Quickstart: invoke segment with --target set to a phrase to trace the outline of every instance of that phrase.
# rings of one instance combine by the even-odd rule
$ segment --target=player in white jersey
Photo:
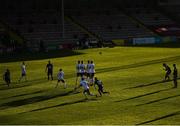
[[[76,78],[76,84],[75,87],[77,85],[78,77],[82,76],[81,73],[81,64],[79,60],[78,63],[76,66],[76,75],[77,73]]]
[[[94,65],[93,61],[91,61],[90,66],[90,73],[89,71],[90,75],[90,79],[89,80],[91,86],[94,82],[95,68],[95,63]]]
[[[86,73],[88,80],[90,76],[90,69],[91,67],[89,59],[86,67]]]
[[[96,96],[97,98],[97,95],[95,95],[91,93],[90,94],[88,82],[84,79],[86,78],[82,78],[80,82],[80,84],[76,89],[75,87],[75,91],[77,88],[83,87],[84,90],[83,93],[86,99],[87,99],[87,95],[92,96]]]
[[[86,71],[85,68],[85,63],[84,65],[82,60],[81,62],[80,68],[81,70],[80,69],[81,73],[81,77],[85,76]]]
[[[93,78],[95,74],[95,63],[94,65],[93,61],[91,61],[90,68],[90,77]]]
[[[79,60],[77,66],[76,64],[77,77],[81,76],[81,64]]]
[[[19,80],[19,82],[20,82],[22,78],[26,78],[24,79],[27,80],[26,75],[26,66],[24,61],[21,66],[21,76]]]
[[[62,69],[60,69],[58,74],[57,75],[58,81],[57,82],[56,89],[58,85],[61,81],[64,85],[64,88],[67,88],[67,85],[64,79],[64,73]]]

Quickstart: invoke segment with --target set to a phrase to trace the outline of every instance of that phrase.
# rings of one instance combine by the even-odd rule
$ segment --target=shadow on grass
[[[180,59],[180,56],[173,56],[175,57],[171,57],[155,60],[142,62],[133,64],[126,65],[115,67],[106,68],[102,69],[97,69],[97,73],[103,73],[108,72],[115,71],[123,69],[127,69],[132,68],[140,67],[153,64],[162,63],[166,61],[167,63],[167,61],[171,61],[175,60]],[[24,85],[20,84],[17,84],[17,88],[16,86],[14,87],[9,87],[11,88],[6,87],[0,88],[0,90],[4,90],[11,89],[20,88],[30,86],[33,84],[28,84]],[[47,80],[45,79],[38,79],[36,80],[29,81],[27,82],[23,82],[26,83],[36,82],[38,83],[43,82],[47,82]],[[70,78],[74,76],[74,77],[76,76],[75,73],[71,73],[73,74],[69,74],[68,73],[67,78]],[[147,86],[156,84],[164,82],[162,81],[158,81],[160,82],[155,82],[148,85]],[[147,85],[140,85],[136,87],[130,87],[132,88],[136,88],[145,86]]]
[[[0,55],[0,63],[14,62],[18,61],[22,61],[37,60],[46,59],[53,58],[64,57],[78,55],[79,55],[83,54],[72,50],[59,50],[57,51],[52,51],[44,53],[37,52],[35,53],[29,52],[15,53]]]
[[[97,99],[81,99],[81,100],[69,102],[66,102],[58,105],[46,107],[32,110],[27,112],[19,113],[22,114],[31,112],[35,112],[44,110],[58,107],[64,106],[71,105],[79,103],[87,102],[92,101],[97,101]]]
[[[140,95],[130,98],[117,101],[115,102],[120,102],[124,101],[131,100],[142,97],[154,94],[159,93],[163,91],[167,91],[171,89],[162,89],[164,90],[160,90],[149,93],[141,95]]]
[[[28,84],[24,85],[18,85],[11,87],[13,86],[8,87],[6,86],[2,88],[0,88],[0,90],[4,90],[15,89],[26,87],[30,86],[32,85],[26,85]]]
[[[175,116],[180,114],[180,111],[179,111],[166,115],[160,117],[147,121],[137,124],[135,125],[143,125],[156,121],[170,117]]]
[[[0,98],[0,100],[2,100],[6,99],[19,97],[24,96],[37,94],[45,92],[46,90],[43,91],[42,89],[41,91],[37,91],[29,93],[25,93],[13,96]]]
[[[80,93],[78,92],[74,92],[74,90],[70,90],[72,91],[67,91],[69,92],[53,95],[46,95],[44,94],[40,96],[37,96],[25,99],[13,101],[6,103],[0,105],[2,111],[3,108],[4,109],[5,109],[9,107],[16,107],[24,105],[31,104],[47,100],[59,97],[70,95]]]
[[[171,82],[174,80],[169,80],[167,81],[163,81],[151,82],[153,83],[139,85],[127,88],[124,88],[124,90],[128,89],[132,89],[144,87],[150,86],[162,83]],[[180,79],[179,77],[178,79]]]
[[[100,69],[97,69],[97,73],[102,73],[107,72],[120,70],[134,68],[141,67],[154,64],[167,62],[172,61],[179,59],[180,59],[180,56],[172,56],[174,57],[170,57],[154,60],[141,62],[127,65],[120,66],[116,67],[112,67]]]
[[[145,103],[137,105],[135,106],[140,106],[147,105],[158,102],[169,99],[179,97],[180,95],[173,95],[175,96],[171,96],[164,98],[155,100]]]
[[[42,83],[43,82],[47,82],[47,80],[42,78],[43,79],[30,80],[23,82],[20,83],[14,82],[10,84],[10,87],[8,87],[5,83],[1,89],[0,87],[0,90],[5,90],[14,89],[26,87],[31,86],[35,83],[37,84],[35,85]]]
[[[45,78],[40,78],[38,79],[25,81],[20,83],[16,82],[12,82],[10,85],[10,87],[9,87],[5,84],[0,84],[0,91],[3,90],[16,89],[30,86],[40,84],[44,82],[48,82],[49,81]],[[70,74],[68,74],[66,75],[66,79],[73,78],[71,77],[76,77],[76,74],[74,73]],[[56,80],[55,78],[54,80]]]

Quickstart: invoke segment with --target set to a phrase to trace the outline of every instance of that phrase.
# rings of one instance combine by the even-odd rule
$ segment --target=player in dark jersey
[[[171,73],[171,69],[170,68],[167,64],[163,63],[163,67],[166,69],[164,69],[166,72],[164,80],[167,81],[165,80],[170,80],[170,77],[169,77]]]
[[[97,88],[95,87],[97,84],[98,88],[98,91],[101,97],[103,92],[103,94],[107,94],[105,93],[111,94],[109,92],[105,92],[103,88],[103,83],[100,79],[99,81],[97,77],[95,77],[94,87]]]
[[[9,69],[7,69],[3,76],[3,80],[5,81],[9,88],[11,81],[10,76],[10,72]]]
[[[173,78],[174,88],[177,88],[177,81],[178,75],[178,71],[176,67],[176,64],[173,64],[174,69],[173,72]]]
[[[47,71],[48,81],[51,75],[51,80],[53,80],[53,66],[49,60],[48,63],[46,67],[46,71],[45,69],[46,73]]]

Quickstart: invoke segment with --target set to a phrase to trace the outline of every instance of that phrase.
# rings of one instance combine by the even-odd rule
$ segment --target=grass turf
[[[68,89],[63,89],[62,85],[55,89],[56,81],[47,81],[45,70],[45,67],[49,59],[26,61],[27,67],[27,73],[28,81],[26,82],[17,83],[20,76],[20,66],[21,62],[1,63],[0,66],[0,77],[7,67],[10,69],[12,78],[12,84],[10,88],[7,87],[1,79],[0,82],[0,124],[90,124],[162,124],[180,124],[180,101],[180,88],[174,89],[172,81],[166,82],[162,82],[165,73],[162,67],[162,63],[167,62],[172,69],[172,64],[175,63],[180,66],[180,48],[164,48],[142,47],[117,47],[115,48],[107,48],[83,50],[77,51],[80,55],[71,56],[60,58],[52,58],[51,60],[54,65],[54,76],[55,78],[59,68],[63,68],[68,86]],[[85,100],[82,94],[82,90],[75,92],[73,90],[75,83],[75,65],[78,59],[86,61],[90,59],[94,60],[96,65],[96,76],[100,78],[104,83],[105,90],[110,91],[110,95],[103,95],[103,97],[89,97],[89,100]],[[97,91],[91,86],[91,91],[97,94]]]

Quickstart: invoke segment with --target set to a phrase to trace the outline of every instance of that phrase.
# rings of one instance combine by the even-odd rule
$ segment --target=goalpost
[[[61,11],[62,15],[62,36],[63,40],[65,37],[65,33],[64,20],[64,0],[61,0],[61,5],[62,3],[61,9],[62,13]]]

